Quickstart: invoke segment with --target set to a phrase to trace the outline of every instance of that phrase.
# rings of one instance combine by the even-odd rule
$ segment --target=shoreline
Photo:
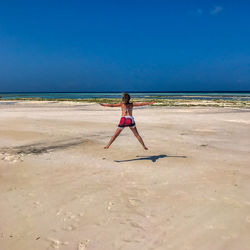
[[[150,101],[154,100],[155,102],[152,106],[158,106],[179,107],[216,107],[241,108],[250,109],[250,100],[234,100],[214,99],[210,100],[196,99],[158,99],[132,98],[132,101],[137,102],[141,102]],[[25,101],[48,102],[60,102],[83,103],[116,103],[121,101],[117,98],[97,98],[79,99],[75,99],[57,98],[53,99],[49,98],[14,98],[10,99],[0,99],[0,103],[2,102]]]

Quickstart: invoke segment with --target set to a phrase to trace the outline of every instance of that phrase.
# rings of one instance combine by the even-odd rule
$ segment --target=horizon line
[[[235,93],[235,92],[239,93],[250,92],[250,90],[229,90],[231,91],[225,90],[220,90],[214,91],[216,90],[202,91],[196,91],[198,90],[190,91],[186,91],[182,90],[184,91],[7,91],[1,92],[0,90],[0,94],[4,94],[23,93],[121,93],[125,92],[130,93]]]

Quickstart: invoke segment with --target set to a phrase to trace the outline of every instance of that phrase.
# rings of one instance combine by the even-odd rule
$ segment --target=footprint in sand
[[[73,231],[77,229],[78,225],[79,224],[73,224],[69,226],[66,228],[68,231]]]
[[[109,201],[107,208],[109,210],[111,210],[114,205],[114,202]]]
[[[128,201],[131,206],[137,207],[139,205],[140,201],[139,199],[133,198],[129,198]]]
[[[86,240],[83,242],[79,242],[78,246],[78,250],[85,250],[87,248],[88,242],[91,240]]]
[[[79,217],[85,216],[84,215],[84,213],[82,212],[77,215],[76,215],[71,212],[63,212],[61,208],[56,214],[57,216],[62,215],[64,215],[63,222],[64,222],[63,229],[69,231],[73,231],[77,229],[79,225]]]
[[[59,245],[68,245],[69,244],[66,240],[65,242],[57,240],[58,239],[48,238],[46,239],[50,242],[50,246],[55,249],[57,249],[61,246]]]
[[[61,209],[59,209],[56,214],[56,216],[62,215],[60,214],[64,211]]]
[[[37,207],[37,208],[41,206],[41,203],[37,201],[32,203]]]

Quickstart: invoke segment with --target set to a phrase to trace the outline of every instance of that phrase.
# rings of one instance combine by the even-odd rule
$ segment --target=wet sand
[[[40,102],[24,101],[0,102],[0,250],[84,249],[89,250],[135,250],[140,249],[151,250],[223,250],[248,250],[250,242],[250,110],[244,109],[198,107],[192,108],[166,107],[138,107],[133,111],[138,130],[150,150],[145,151],[129,129],[125,129],[108,150],[103,149],[114,132],[120,116],[120,108],[105,108],[97,104],[62,102]]]

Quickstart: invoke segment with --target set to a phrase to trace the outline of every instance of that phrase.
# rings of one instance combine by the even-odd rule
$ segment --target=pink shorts
[[[131,116],[122,116],[118,125],[118,128],[123,129],[125,127],[135,127],[135,122],[133,117]]]

